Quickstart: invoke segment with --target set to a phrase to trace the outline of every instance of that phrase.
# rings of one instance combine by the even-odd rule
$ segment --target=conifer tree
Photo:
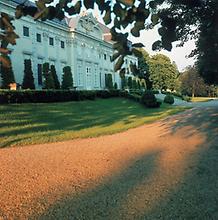
[[[32,69],[31,60],[29,59],[25,59],[24,62],[24,76],[22,86],[23,89],[35,89],[34,79]]]
[[[138,90],[141,90],[141,85],[139,80],[138,79],[137,86]]]
[[[137,84],[136,79],[133,79],[132,82],[132,87],[135,91],[137,88]]]
[[[62,77],[62,89],[72,89],[73,87],[73,79],[72,75],[71,68],[70,66],[65,66],[63,69],[63,73],[64,73]]]
[[[43,64],[43,68],[44,84],[44,89],[54,89],[55,87],[54,80],[49,67],[49,63],[45,63]]]
[[[116,82],[114,84],[114,89],[117,90],[118,88],[118,86]]]
[[[132,77],[128,77],[128,82],[127,82],[129,90],[130,89],[132,89],[132,84],[133,86],[132,81]]]
[[[121,88],[124,90],[125,89],[127,85],[127,81],[125,76],[121,78]]]
[[[15,79],[12,67],[12,65],[9,66],[11,67],[5,67],[7,66],[0,65],[0,70],[2,82],[1,81],[2,85],[1,87],[4,89],[9,89],[9,84],[11,83],[15,83]]]
[[[110,74],[106,74],[105,79],[105,87],[110,90],[111,89],[113,89],[113,84],[112,75]]]
[[[56,89],[60,89],[60,82],[59,82],[55,67],[54,65],[51,65],[50,72],[51,70],[51,74],[53,78],[54,82],[54,88]]]

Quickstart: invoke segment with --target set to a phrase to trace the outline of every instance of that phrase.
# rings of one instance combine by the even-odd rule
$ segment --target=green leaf
[[[103,19],[106,25],[110,24],[112,20],[111,19],[111,10],[107,10],[105,16],[104,15]]]
[[[158,14],[152,14],[151,19],[153,25],[154,25],[158,24],[159,18]]]
[[[118,60],[114,67],[114,71],[116,72],[121,69],[122,66],[124,62],[124,56],[121,56]]]
[[[136,37],[139,37],[140,36],[139,29],[140,28],[134,27],[131,29],[131,34]]]
[[[93,9],[94,7],[94,0],[84,0],[83,3],[84,1],[84,5],[88,10],[89,8]]]
[[[133,6],[135,2],[135,0],[116,0],[119,2],[128,7]]]
[[[144,44],[140,43],[136,43],[131,46],[133,47],[139,47],[137,48],[141,47],[144,47]]]
[[[79,1],[74,5],[75,11],[77,14],[80,13],[80,12],[82,5],[81,1]]]
[[[111,62],[115,61],[120,55],[120,53],[116,52],[118,53],[114,53],[111,58]]]

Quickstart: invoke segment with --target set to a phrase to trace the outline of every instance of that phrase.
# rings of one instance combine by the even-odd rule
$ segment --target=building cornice
[[[55,28],[61,29],[61,30],[69,32],[70,30],[70,28],[66,26],[62,25],[58,23],[56,23],[53,21],[48,21],[50,20],[45,21],[37,20],[35,21],[32,17],[28,16],[26,17],[29,18],[33,21],[30,22],[34,23],[36,22],[37,24],[37,22],[46,24]],[[5,2],[4,0],[0,0],[0,4],[2,4],[11,8],[15,10],[16,8],[16,4],[14,3],[15,4],[10,4],[9,1]],[[22,18],[20,18],[23,20],[26,20]]]
[[[73,30],[71,30],[71,33],[82,35],[84,37],[88,39],[91,39],[107,47],[111,49],[113,49],[113,44],[110,43],[100,39],[94,37],[90,35],[86,35],[85,33],[79,31]]]

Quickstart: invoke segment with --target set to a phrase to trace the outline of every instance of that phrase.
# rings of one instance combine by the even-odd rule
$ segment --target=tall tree
[[[22,86],[23,89],[35,89],[34,79],[33,74],[32,68],[31,61],[30,59],[25,59],[24,62],[24,76]]]
[[[199,96],[206,96],[207,94],[207,86],[204,82],[203,78],[200,76],[198,71],[196,67],[191,67],[190,65],[184,73],[182,73],[180,77],[181,83],[181,90],[182,94],[192,96],[192,97]]]
[[[137,50],[141,53],[141,54],[138,59],[138,76],[140,79],[144,79],[146,84],[147,89],[151,89],[152,87],[152,81],[150,79],[149,67],[150,57],[147,51],[146,51],[142,48]]]
[[[175,65],[176,64],[171,63],[170,59],[166,56],[162,54],[158,54],[153,56],[152,56],[149,63],[149,71],[150,75],[149,79],[152,81],[153,89],[157,89],[166,90],[168,89],[173,90],[175,89],[175,83],[179,73]]]
[[[44,89],[54,89],[55,87],[54,80],[50,70],[49,63],[47,63],[47,62],[43,64],[43,69],[44,85]]]
[[[62,84],[62,89],[72,89],[73,87],[73,79],[72,75],[71,68],[70,66],[67,66],[63,68]]]
[[[54,88],[56,89],[60,89],[60,82],[59,82],[55,67],[54,65],[51,65],[50,72],[51,70],[51,74],[53,78],[54,82]]]
[[[11,83],[15,83],[15,79],[11,63],[9,66],[3,66],[1,63],[0,65],[0,70],[2,82],[2,86],[0,86],[4,89],[9,89],[9,84]]]
[[[197,56],[197,65],[200,74],[206,82],[214,84],[218,84],[218,66],[217,62],[218,52],[218,7],[217,0],[165,0],[164,3],[168,3],[159,8],[157,12],[159,20],[161,26],[158,31],[161,36],[161,40],[154,43],[153,45],[153,49],[164,48],[171,50],[172,46],[172,42],[180,41],[179,45],[183,45],[187,41],[191,39],[195,39],[196,45],[196,50],[194,50],[190,56]]]

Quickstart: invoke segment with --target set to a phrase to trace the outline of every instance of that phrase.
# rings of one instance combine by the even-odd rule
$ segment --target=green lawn
[[[209,97],[195,97],[191,98],[191,101],[194,102],[205,102],[213,100],[213,98]]]
[[[184,107],[172,106],[163,103],[160,109],[147,109],[143,106],[135,102],[126,99],[118,98],[105,99],[107,100],[99,99],[95,101],[72,102],[45,104],[18,104],[4,105],[0,106],[0,148],[4,147],[30,144],[43,143],[67,140],[78,138],[91,137],[119,132],[131,128],[159,119],[178,112],[184,110]]]

